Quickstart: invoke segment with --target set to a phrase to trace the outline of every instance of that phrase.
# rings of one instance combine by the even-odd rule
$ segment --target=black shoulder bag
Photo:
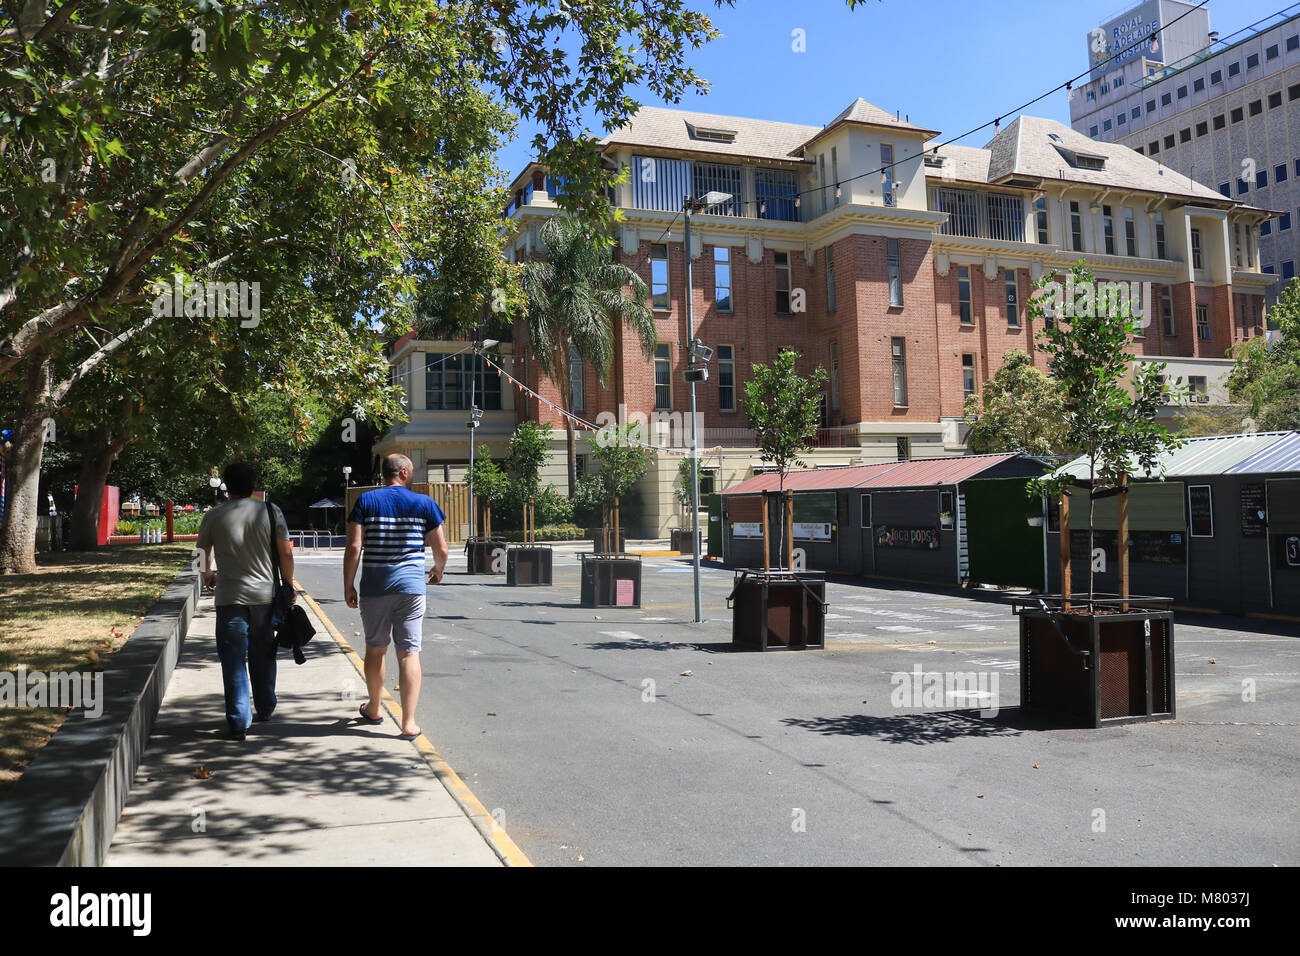
[[[276,633],[276,638],[271,645],[270,656],[275,657],[279,647],[292,648],[295,663],[304,664],[306,659],[302,649],[315,634],[315,630],[303,609],[294,602],[292,584],[284,582],[281,575],[279,558],[276,552],[276,527],[271,503],[267,500],[266,509],[270,526],[270,553],[272,568],[273,594],[271,616],[271,625]]]

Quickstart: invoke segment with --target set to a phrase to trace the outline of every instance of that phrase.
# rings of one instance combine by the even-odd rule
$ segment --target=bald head
[[[407,456],[400,454],[390,454],[384,458],[382,465],[382,476],[387,484],[409,484],[413,473],[413,463]]]

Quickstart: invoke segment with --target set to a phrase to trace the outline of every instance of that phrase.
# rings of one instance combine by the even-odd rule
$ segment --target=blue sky
[[[1107,0],[870,0],[851,11],[843,0],[739,0],[734,8],[717,8],[703,0],[687,0],[694,9],[706,9],[723,36],[699,51],[690,51],[688,62],[712,85],[709,93],[666,105],[642,90],[633,94],[641,103],[812,125],[823,125],[859,96],[884,109],[909,115],[912,122],[951,137],[997,117],[1017,106],[1087,69],[1087,32],[1136,4]],[[1209,0],[1211,29],[1228,35],[1289,5],[1287,0]],[[532,127],[522,123],[516,140],[497,154],[502,170],[513,177],[532,159]],[[1062,90],[1025,111],[1069,124],[1066,95]],[[992,135],[992,127],[960,142],[981,147]],[[792,31],[803,29],[807,52],[792,51]]]

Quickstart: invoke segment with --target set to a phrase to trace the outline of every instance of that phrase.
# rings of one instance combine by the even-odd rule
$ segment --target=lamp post
[[[478,370],[473,362],[470,371],[470,391],[469,402],[470,418],[465,425],[469,431],[469,504],[471,521],[470,538],[476,537],[476,523],[475,500],[473,482],[473,473],[475,450],[474,431],[481,423],[483,411],[475,406],[475,388]],[[498,340],[485,339],[481,342],[476,342],[454,354],[458,355],[472,348],[476,359],[483,348],[490,348],[498,344]]]
[[[345,519],[347,514],[347,491],[350,486],[350,475],[352,471],[352,467],[346,464],[342,469],[344,485],[344,494],[343,509]],[[328,508],[327,510],[327,524],[328,522]]]
[[[208,481],[209,486],[212,488],[213,496],[213,506],[215,507],[217,503],[218,490],[223,486],[222,480],[217,476],[211,476]]]
[[[696,366],[696,358],[706,363],[712,355],[712,350],[697,342],[694,335],[691,233],[691,217],[693,212],[699,212],[732,199],[733,195],[719,191],[710,191],[698,199],[688,196],[683,199],[685,248],[686,312],[688,328],[688,366],[684,373],[685,380],[690,384],[690,439],[692,520],[691,525],[693,557],[694,623],[702,623],[702,597],[699,519],[699,473],[695,386],[697,381],[707,381],[707,365]]]

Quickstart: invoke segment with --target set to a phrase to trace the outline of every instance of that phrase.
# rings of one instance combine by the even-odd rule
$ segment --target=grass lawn
[[[99,670],[119,648],[187,562],[193,543],[111,546],[89,553],[58,552],[38,555],[39,570],[33,574],[0,577],[0,671],[14,672],[21,663],[31,672]],[[67,709],[0,707],[0,796],[22,773],[66,718]]]

